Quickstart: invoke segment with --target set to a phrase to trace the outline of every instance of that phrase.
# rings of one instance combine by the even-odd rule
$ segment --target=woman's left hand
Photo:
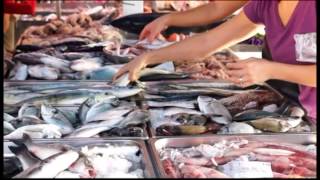
[[[240,60],[234,63],[228,63],[227,66],[227,73],[229,76],[229,80],[242,87],[247,87],[256,84],[261,84],[267,80],[271,79],[271,73],[272,69],[270,67],[273,63],[264,59],[250,58],[244,60]]]

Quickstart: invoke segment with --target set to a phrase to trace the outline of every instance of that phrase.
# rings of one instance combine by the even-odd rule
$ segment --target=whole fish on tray
[[[307,178],[316,177],[316,154],[312,152],[307,151],[307,147],[301,145],[276,143],[257,141],[249,141],[245,139],[233,139],[217,141],[211,144],[200,144],[196,146],[179,148],[180,147],[166,147],[158,150],[162,165],[167,177],[176,178],[280,178]]]
[[[9,146],[10,149],[24,166],[23,171],[13,178],[30,178],[34,177],[43,178],[66,178],[70,177],[75,178],[104,178],[120,177],[141,178],[145,177],[144,169],[141,150],[138,146],[134,145],[102,144],[74,147],[67,145],[62,145],[59,143],[35,143],[25,134],[23,142],[13,141],[18,146]]]

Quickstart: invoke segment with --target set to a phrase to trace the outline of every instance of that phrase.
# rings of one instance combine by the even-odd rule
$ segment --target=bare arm
[[[316,77],[316,65],[295,65],[273,62],[271,66],[270,64],[269,70],[270,68],[270,79],[276,79],[283,80],[295,83],[313,87],[316,87],[317,82]],[[276,68],[277,70],[274,69]]]
[[[185,27],[192,26],[205,25],[222,19],[230,15],[234,12],[242,7],[248,0],[244,0],[242,1],[214,1],[202,6],[183,12],[179,12],[173,13],[166,15],[168,20],[167,25],[170,26],[176,26]]]
[[[207,32],[193,36],[183,41],[164,48],[153,51],[144,55],[147,57],[146,64],[155,64],[163,62],[168,60],[175,61],[180,61],[200,59],[211,54],[216,51],[220,50],[233,45],[246,39],[254,35],[256,30],[259,26],[251,22],[246,16],[242,11],[241,13],[218,27]]]
[[[141,69],[145,67],[150,64],[156,64],[170,60],[171,61],[176,61],[193,60],[202,58],[211,54],[214,52],[230,46],[242,41],[254,35],[256,31],[260,26],[253,23],[249,20],[243,12],[228,21],[221,25],[216,28],[204,33],[196,35],[185,40],[172,45],[165,48],[160,49],[146,53],[136,58],[123,67],[118,72],[114,77],[115,79],[124,73],[129,71],[129,76],[132,81],[137,79],[137,75]]]

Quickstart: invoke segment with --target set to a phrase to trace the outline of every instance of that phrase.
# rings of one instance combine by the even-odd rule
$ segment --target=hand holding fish
[[[233,82],[243,87],[246,87],[255,84],[260,84],[267,80],[271,79],[270,66],[273,63],[263,59],[251,58],[249,58],[244,60],[238,61],[234,63],[228,63],[227,65],[227,69],[228,67],[227,73],[230,77],[229,79]]]
[[[161,32],[168,27],[168,18],[167,16],[163,16],[161,17],[156,19],[144,27],[144,28],[140,34],[139,39],[142,40],[147,38],[149,42],[151,42],[160,35]]]
[[[135,81],[139,78],[138,75],[140,71],[148,65],[147,62],[146,54],[139,56],[134,59],[127,64],[122,67],[113,77],[113,81],[114,81],[120,77],[122,75],[127,72],[129,73],[129,80],[131,81]]]

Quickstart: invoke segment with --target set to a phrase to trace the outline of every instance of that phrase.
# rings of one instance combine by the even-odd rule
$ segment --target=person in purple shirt
[[[196,35],[187,39],[164,48],[148,52],[137,57],[120,69],[114,77],[115,80],[124,73],[129,72],[129,77],[131,81],[136,81],[139,71],[149,65],[161,63],[168,60],[175,61],[193,61],[204,57],[210,55],[214,52],[228,47],[247,39],[256,34],[257,30],[262,27],[265,28],[268,45],[273,61],[262,59],[251,58],[233,63],[227,64],[228,72],[231,81],[244,87],[256,84],[261,84],[267,80],[276,79],[299,84],[299,100],[306,111],[311,123],[316,124],[316,1],[286,1],[282,0],[276,1],[256,1],[249,1],[238,15],[218,27],[207,32]]]

